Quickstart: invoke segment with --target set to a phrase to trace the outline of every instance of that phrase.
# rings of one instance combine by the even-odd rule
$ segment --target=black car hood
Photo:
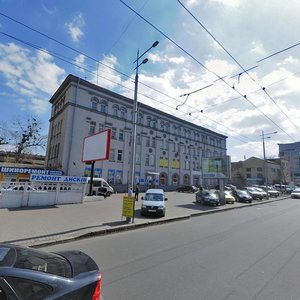
[[[62,251],[58,252],[55,252],[55,253],[64,257],[64,258],[68,260],[72,267],[74,277],[82,273],[83,273],[91,271],[99,270],[99,269],[97,265],[91,257],[90,257],[86,254],[80,251]]]

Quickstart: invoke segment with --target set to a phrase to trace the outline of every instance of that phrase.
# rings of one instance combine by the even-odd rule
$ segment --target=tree
[[[31,153],[38,148],[45,149],[46,137],[41,135],[42,128],[41,123],[36,117],[28,117],[26,121],[23,121],[19,119],[12,123],[12,128],[8,130],[9,135],[12,142],[15,148],[16,156],[16,162],[20,162],[22,158],[25,153]]]
[[[9,144],[9,140],[7,128],[8,128],[6,124],[7,123],[1,122],[0,127],[0,147],[1,145],[5,145]]]

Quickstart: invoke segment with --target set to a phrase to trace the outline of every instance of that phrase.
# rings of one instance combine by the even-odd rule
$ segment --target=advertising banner
[[[83,177],[65,176],[45,175],[37,175],[31,174],[30,179],[31,182],[43,182],[62,183],[79,183],[81,184],[88,183],[88,179],[87,177]]]
[[[202,158],[202,168],[203,178],[229,178],[230,176],[230,161],[229,156],[225,156],[223,157],[218,157]]]
[[[135,201],[134,197],[124,196],[123,199],[122,212],[122,216],[130,218],[133,218],[134,216],[134,211]]]

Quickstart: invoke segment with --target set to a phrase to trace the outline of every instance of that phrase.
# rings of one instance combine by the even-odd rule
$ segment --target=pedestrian
[[[135,201],[138,201],[139,191],[139,187],[137,183],[136,185],[135,191],[135,195],[134,198],[135,196]]]

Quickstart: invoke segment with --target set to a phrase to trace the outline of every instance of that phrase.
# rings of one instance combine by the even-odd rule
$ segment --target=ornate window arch
[[[167,184],[167,174],[165,173],[161,173],[159,177],[159,182],[161,186],[166,186]]]
[[[127,109],[124,107],[123,106],[120,110],[120,116],[122,119],[126,119],[127,117]]]
[[[178,186],[179,184],[179,175],[176,173],[175,172],[172,176],[172,186]]]
[[[168,132],[169,132],[170,128],[170,127],[169,123],[165,123],[165,131]]]
[[[98,103],[100,103],[100,112],[107,113],[107,105],[108,105],[106,100],[102,100]]]
[[[151,127],[151,118],[149,115],[147,118],[147,126]]]
[[[96,97],[91,97],[91,107],[93,110],[97,110],[98,109],[99,99]]]
[[[138,117],[137,123],[139,124],[143,124],[144,118],[144,116],[141,112],[140,114],[139,112]]]
[[[186,173],[183,177],[183,184],[185,185],[189,185],[190,183],[190,176],[187,174]]]
[[[118,116],[119,108],[120,107],[116,104],[115,103],[112,107],[113,114],[114,116]]]

